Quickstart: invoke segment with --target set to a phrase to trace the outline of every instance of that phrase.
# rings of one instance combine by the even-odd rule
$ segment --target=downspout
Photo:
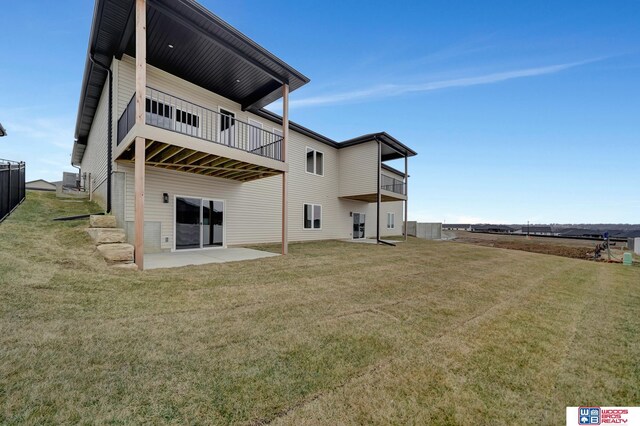
[[[79,190],[82,189],[83,185],[82,184],[81,167],[79,166],[77,166],[72,163],[71,166],[77,169],[78,171],[78,185],[77,185]]]
[[[111,69],[94,58],[94,54],[93,51],[90,55],[90,59],[92,63],[105,70],[108,74],[109,89],[108,106],[108,114],[107,159],[108,162],[107,167],[107,204],[106,213],[111,213],[112,205],[112,144],[113,122],[113,77]]]

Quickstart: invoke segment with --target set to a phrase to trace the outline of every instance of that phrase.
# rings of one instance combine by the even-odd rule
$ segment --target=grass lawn
[[[141,272],[115,271],[106,267],[83,232],[86,222],[50,222],[51,217],[89,212],[97,208],[88,203],[57,201],[52,194],[29,193],[26,202],[0,226],[0,423],[176,423],[313,424],[562,424],[565,405],[639,405],[640,391],[640,268],[447,242],[412,240],[394,247],[334,242],[291,244],[291,255],[254,261]]]

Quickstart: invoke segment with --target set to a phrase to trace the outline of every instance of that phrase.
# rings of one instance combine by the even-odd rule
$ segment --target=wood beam
[[[193,159],[189,159],[187,163],[187,165],[180,167],[181,169],[186,167],[193,166],[196,162],[201,160],[207,157],[211,154],[205,153],[200,153],[196,152],[193,156],[192,154]]]
[[[288,255],[288,174],[285,170],[282,174],[282,255]],[[289,136],[289,85],[285,83],[282,87],[283,109],[282,130],[283,136],[281,146],[281,160],[286,164],[287,145]]]
[[[135,261],[140,271],[144,269],[144,202],[145,180],[145,139],[141,137],[136,137],[135,142],[135,174],[135,208],[134,215],[135,241],[134,245],[135,249],[134,253]]]
[[[197,153],[197,151],[189,149],[186,149],[187,152],[176,158],[173,162],[176,163],[181,163],[182,161],[187,159]]]
[[[205,166],[219,164],[215,162],[218,161],[223,161],[224,159],[220,157],[215,156],[211,156],[214,158],[209,158],[202,162],[197,165]],[[191,172],[197,168],[198,167],[192,166],[185,172]]]
[[[135,230],[134,253],[134,258],[139,270],[144,270],[144,217],[145,167],[146,139],[140,137],[136,137],[135,142],[135,165],[134,169],[135,183],[135,199],[134,226]],[[136,124],[144,124],[145,120],[146,92],[146,0],[136,0],[135,6],[136,20],[135,34],[136,40],[136,69],[135,73],[136,85]]]
[[[179,147],[175,147],[175,149],[173,150],[165,156],[161,156],[158,160],[160,161],[158,162],[167,162],[167,160],[182,152],[186,148]]]
[[[149,153],[145,157],[149,160],[153,160],[154,157],[158,154],[170,147],[172,145],[161,143],[159,143],[159,146],[155,148]]]
[[[240,161],[230,160],[231,159],[226,159],[227,161],[219,164],[222,164],[222,167],[227,168],[232,168],[232,166],[234,166],[240,163]],[[209,174],[207,174],[207,175],[211,176],[215,174],[215,171],[214,171]]]

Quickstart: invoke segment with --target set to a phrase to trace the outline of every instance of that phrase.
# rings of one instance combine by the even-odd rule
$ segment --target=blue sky
[[[292,94],[291,119],[339,141],[383,129],[420,153],[410,160],[410,218],[452,222],[561,223],[611,222],[640,223],[640,193],[637,173],[640,146],[640,1],[468,1],[365,2],[231,1],[202,0],[206,7],[311,78],[311,83]],[[0,140],[0,157],[28,161],[28,179],[60,180],[62,170],[73,170],[69,165],[80,87],[93,8],[90,0],[66,0],[62,2],[38,1],[9,2],[0,16],[0,33],[3,43],[0,64],[0,120],[10,135]]]

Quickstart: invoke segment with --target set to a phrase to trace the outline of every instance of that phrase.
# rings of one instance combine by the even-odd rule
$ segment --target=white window
[[[306,169],[307,173],[323,176],[323,153],[307,147],[306,152]]]
[[[304,224],[303,225],[304,229],[321,229],[322,219],[322,209],[321,205],[311,204],[304,204],[304,208],[303,217]]]
[[[394,229],[395,227],[395,213],[387,213],[387,229]]]

